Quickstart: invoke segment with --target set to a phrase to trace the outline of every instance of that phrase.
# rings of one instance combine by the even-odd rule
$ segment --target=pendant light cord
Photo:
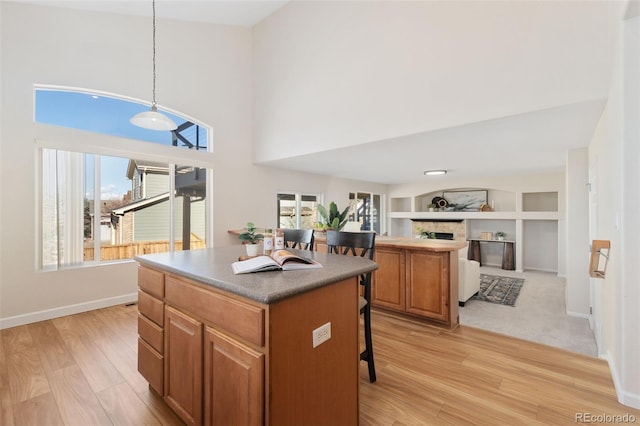
[[[153,81],[152,102],[152,109],[156,110],[156,19],[155,0],[152,0],[153,29],[152,36],[152,43],[153,65]]]

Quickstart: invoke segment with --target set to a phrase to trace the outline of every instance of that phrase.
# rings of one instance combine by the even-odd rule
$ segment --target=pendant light
[[[153,130],[166,131],[176,130],[177,126],[169,117],[157,111],[156,100],[156,23],[155,0],[152,0],[153,24],[153,96],[151,109],[148,111],[144,111],[133,116],[130,120],[131,124],[140,127]]]

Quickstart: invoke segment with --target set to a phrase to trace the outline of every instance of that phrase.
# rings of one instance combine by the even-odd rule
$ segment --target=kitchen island
[[[454,330],[459,325],[458,302],[458,251],[468,245],[466,241],[407,238],[376,236],[374,261],[380,266],[373,274],[372,289],[372,306],[403,315],[423,319],[435,325]],[[316,251],[327,252],[325,239],[322,233],[316,233]]]
[[[294,271],[276,271],[234,275],[230,265],[245,251],[241,245],[219,248],[139,256],[139,322],[138,368],[150,385],[187,424],[241,424],[245,425],[316,424],[358,424],[359,312],[357,275],[377,269],[376,263],[366,259],[315,252],[299,252],[322,263],[323,268]],[[330,338],[313,348],[313,330],[330,323]]]

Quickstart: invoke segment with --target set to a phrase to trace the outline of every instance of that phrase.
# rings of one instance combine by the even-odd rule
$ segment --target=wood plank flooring
[[[378,382],[369,384],[366,363],[360,363],[360,425],[554,425],[575,424],[576,413],[620,415],[630,413],[640,422],[640,412],[617,403],[607,364],[601,360],[468,327],[461,327],[451,333],[417,322],[375,311],[372,320]],[[137,306],[117,306],[0,331],[0,424],[4,426],[44,425],[179,425],[183,424],[148,387],[147,383],[137,372]]]

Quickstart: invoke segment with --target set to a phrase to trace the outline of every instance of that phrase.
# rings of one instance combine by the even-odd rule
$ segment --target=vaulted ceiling
[[[589,22],[581,22],[580,6],[592,2],[557,2],[576,6],[575,19],[567,19],[566,26],[555,23],[551,37],[544,26],[532,25],[528,28],[509,28],[515,24],[507,14],[491,24],[505,27],[491,35],[473,34],[474,38],[493,37],[516,30],[521,38],[528,33],[532,42],[523,44],[521,48],[534,49],[530,54],[509,54],[508,50],[483,51],[481,56],[469,42],[468,52],[460,52],[461,45],[455,45],[457,55],[473,58],[474,68],[479,70],[499,66],[509,70],[508,83],[494,71],[495,81],[475,81],[479,99],[473,99],[467,121],[450,122],[433,120],[424,130],[410,133],[389,134],[381,138],[364,138],[351,144],[322,148],[318,151],[298,152],[289,157],[273,158],[262,163],[273,166],[388,184],[418,181],[424,178],[422,171],[429,169],[446,169],[455,177],[470,177],[481,175],[505,175],[519,173],[559,172],[564,170],[567,150],[588,146],[606,103],[614,61],[615,23],[621,18],[622,2],[601,2],[615,5],[601,16],[589,15]],[[177,1],[157,0],[157,15],[161,17],[235,25],[254,26],[294,1]],[[150,15],[150,1],[19,1],[126,14]],[[458,78],[463,75],[453,62],[449,73],[440,60],[437,65],[440,75],[455,74]],[[439,93],[460,91],[444,78]],[[558,96],[566,87],[579,88],[566,96]],[[518,108],[509,109],[509,96],[517,101]],[[522,63],[522,58],[535,58],[535,63]],[[594,57],[583,54],[592,47]],[[491,95],[491,84],[500,87]],[[484,115],[483,104],[492,110]],[[470,86],[466,86],[464,96],[469,96]],[[446,34],[447,26],[443,24],[442,35]],[[577,62],[570,62],[575,51]],[[341,126],[339,121],[326,126]],[[549,66],[539,67],[546,60]]]

